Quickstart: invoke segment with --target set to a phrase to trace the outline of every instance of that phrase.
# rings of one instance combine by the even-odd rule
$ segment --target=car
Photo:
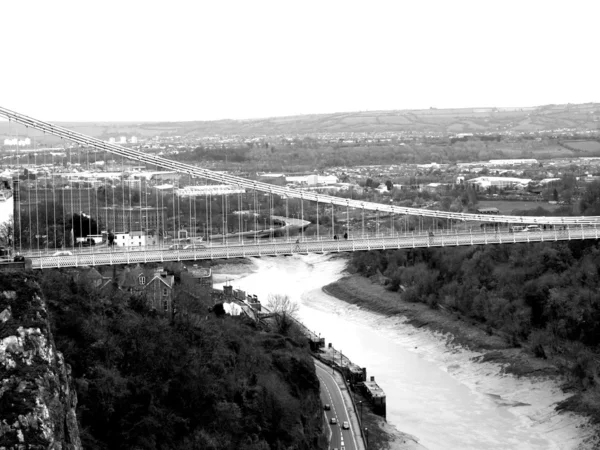
[[[527,226],[527,231],[530,232],[541,232],[542,230],[539,226],[535,225],[531,225]]]
[[[330,420],[330,424],[336,425],[337,423],[337,419],[336,417],[332,417]]]
[[[23,262],[25,261],[25,257],[22,255],[16,255],[14,258],[14,262]]]
[[[169,250],[179,250],[183,248],[184,247],[180,244],[174,244],[169,247]]]
[[[525,231],[527,230],[525,226],[512,226],[509,228],[509,232],[513,233],[516,232],[520,232]]]
[[[325,404],[324,406],[324,410],[330,410],[331,408],[330,404]]]
[[[343,430],[344,429],[348,429],[350,428],[349,423],[350,422],[344,421],[342,425]]]
[[[57,251],[51,256],[72,256],[73,254],[72,252],[68,251]]]
[[[188,244],[184,246],[180,249],[186,250],[199,249],[207,248],[206,247],[205,245],[197,244]]]

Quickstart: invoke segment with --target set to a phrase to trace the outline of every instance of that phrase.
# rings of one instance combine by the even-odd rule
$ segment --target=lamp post
[[[362,400],[361,400],[357,403],[360,403],[360,423],[362,426]]]
[[[365,433],[366,441],[366,446],[368,449],[368,428],[365,427],[364,429]]]
[[[332,374],[335,374],[335,348],[330,344],[333,351],[332,360]]]

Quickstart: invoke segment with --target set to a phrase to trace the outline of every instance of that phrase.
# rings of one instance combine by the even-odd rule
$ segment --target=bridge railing
[[[501,244],[558,241],[580,239],[599,239],[599,230],[595,227],[584,227],[579,229],[551,230],[536,232],[522,232],[512,233],[502,232],[492,233],[488,232],[444,234],[424,234],[401,236],[389,236],[327,240],[315,240],[305,239],[297,242],[286,240],[279,241],[275,240],[249,244],[209,245],[205,247],[185,250],[153,249],[142,251],[110,251],[102,253],[78,253],[62,256],[38,255],[34,253],[28,256],[32,261],[33,268],[72,267],[92,265],[103,265],[212,259],[222,259],[242,257],[254,257],[333,252],[347,252],[373,250],[421,248],[474,245]]]

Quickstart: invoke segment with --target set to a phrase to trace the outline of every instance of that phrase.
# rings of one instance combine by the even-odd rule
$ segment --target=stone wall
[[[69,365],[65,364],[61,353],[56,351],[49,324],[47,311],[43,296],[32,273],[15,272],[4,272],[0,280],[0,450],[34,449],[73,450],[82,449],[76,415],[77,396],[72,383]]]

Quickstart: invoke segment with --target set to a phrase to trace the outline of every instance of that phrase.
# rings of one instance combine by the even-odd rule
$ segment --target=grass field
[[[566,141],[565,144],[577,150],[588,152],[600,152],[600,142],[591,140],[589,141]]]
[[[534,209],[541,207],[549,211],[552,211],[557,209],[562,205],[552,204],[542,201],[518,201],[496,200],[483,200],[478,202],[478,208],[489,208],[494,207],[498,209],[501,214],[511,214],[513,210],[523,210]]]

